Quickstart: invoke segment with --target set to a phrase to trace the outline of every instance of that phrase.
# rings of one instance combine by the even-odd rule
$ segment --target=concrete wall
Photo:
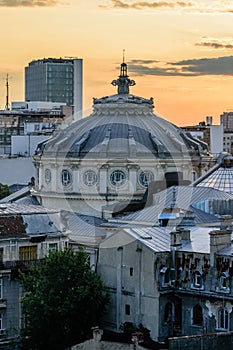
[[[223,152],[223,125],[214,125],[210,126],[210,150],[212,154],[216,155],[222,152]]]
[[[188,337],[170,338],[169,341],[169,350],[184,350],[182,349],[196,350],[198,349],[207,350],[232,349],[233,339],[233,332],[222,332],[224,333],[219,333],[200,335],[192,336]]]
[[[131,236],[122,231],[112,235],[100,245],[99,256],[98,271],[111,297],[111,302],[108,314],[106,314],[104,319],[106,327],[118,332],[120,327],[124,322],[131,322],[137,326],[141,323],[143,326],[151,331],[150,335],[153,340],[158,340],[159,310],[159,296],[154,274],[154,263],[155,257],[152,251],[140,243]],[[130,310],[127,314],[127,304]]]

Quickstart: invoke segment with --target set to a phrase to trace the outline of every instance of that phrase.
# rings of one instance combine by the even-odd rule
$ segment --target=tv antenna
[[[9,99],[9,77],[7,73],[6,82],[6,102],[5,109],[6,111],[10,110]]]

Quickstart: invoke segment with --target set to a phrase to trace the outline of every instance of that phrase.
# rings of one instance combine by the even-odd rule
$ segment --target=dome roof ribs
[[[81,139],[77,142],[74,143],[71,147],[69,153],[75,153],[79,155],[80,155],[81,150],[84,148],[91,134],[91,130],[87,131],[89,132],[84,133],[84,134]]]
[[[165,157],[165,154],[168,153],[170,154],[166,148],[155,136],[150,133],[149,134],[150,138],[158,154],[158,156]]]
[[[197,151],[200,156],[202,153],[202,151],[200,145],[197,141],[195,141],[190,137],[188,136],[190,135],[185,134],[185,136],[183,132],[180,133],[181,136],[187,144],[195,149],[195,151]]]
[[[136,152],[137,154],[136,149],[137,149],[136,146],[136,142],[132,132],[132,128],[128,128],[128,135],[129,151],[130,155],[135,156],[136,156]]]

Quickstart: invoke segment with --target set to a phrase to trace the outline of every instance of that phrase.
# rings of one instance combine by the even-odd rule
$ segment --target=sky
[[[187,1],[167,0],[56,0],[0,0],[1,26],[0,41],[1,45],[0,66],[0,108],[4,110],[6,101],[6,76],[9,75],[9,101],[24,101],[24,69],[31,60],[52,57],[76,57],[83,58],[83,93],[84,115],[91,114],[93,98],[116,94],[116,89],[110,82],[118,77],[124,49],[129,77],[136,81],[136,85],[130,88],[130,93],[147,98],[153,97],[155,106],[154,112],[178,126],[189,125],[196,125],[208,116],[213,116],[214,124],[219,124],[219,115],[233,110],[233,0],[191,0]]]

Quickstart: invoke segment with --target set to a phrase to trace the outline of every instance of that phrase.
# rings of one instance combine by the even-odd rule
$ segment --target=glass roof
[[[207,187],[211,187],[225,192],[232,193],[233,193],[233,167],[221,167],[213,173],[197,185],[198,186]]]

